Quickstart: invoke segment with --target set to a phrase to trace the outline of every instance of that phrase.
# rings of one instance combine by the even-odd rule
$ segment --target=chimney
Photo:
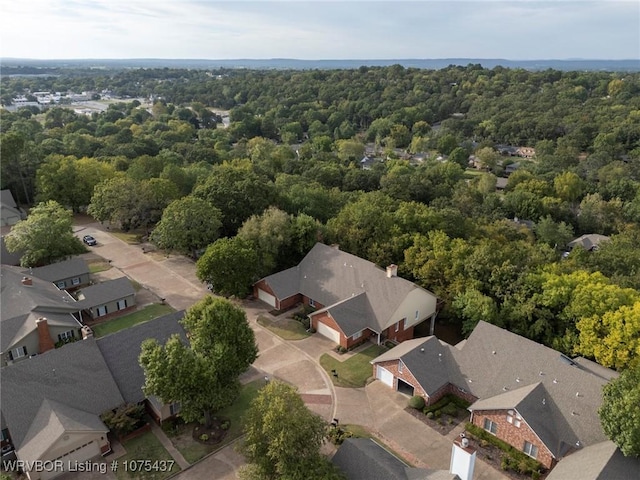
[[[21,281],[22,285],[29,286],[33,285],[32,284],[32,279],[29,277],[25,277],[27,276],[23,277]]]
[[[48,322],[45,317],[41,317],[36,320],[39,342],[39,353],[43,353],[50,350],[56,348],[50,334],[48,327]]]
[[[393,264],[390,264],[386,269],[386,273],[388,278],[396,277],[397,275],[397,265]]]
[[[85,325],[81,328],[82,338],[84,340],[90,338],[92,338],[94,334],[93,333],[92,329],[87,325]]]
[[[455,474],[462,480],[471,480],[473,479],[476,456],[476,450],[470,446],[468,438],[466,438],[464,433],[461,433],[459,439],[454,440],[451,454],[450,473]]]

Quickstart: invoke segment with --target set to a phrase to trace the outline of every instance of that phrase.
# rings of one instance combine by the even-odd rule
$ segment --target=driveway
[[[333,348],[334,344],[320,335],[314,335],[299,341],[285,341],[256,322],[259,315],[268,315],[268,306],[260,301],[244,301],[239,304],[245,309],[250,324],[255,333],[259,349],[259,355],[251,370],[241,378],[245,382],[266,376],[280,379],[296,386],[308,407],[327,420],[337,418],[341,424],[350,423],[363,425],[415,466],[448,470],[452,443],[463,427],[456,428],[447,436],[442,436],[403,410],[409,398],[375,381],[363,388],[351,389],[335,387],[326,372],[318,364],[319,357]],[[210,293],[196,277],[194,263],[184,257],[143,252],[140,246],[128,244],[113,236],[97,222],[84,225],[78,225],[73,229],[78,237],[88,234],[94,235],[99,244],[90,250],[110,261],[113,266],[157,295],[176,309],[186,309]],[[228,446],[177,475],[181,480],[218,479],[230,480],[236,478],[237,469],[244,463],[242,457],[236,453],[233,446]],[[478,459],[473,477],[477,480],[502,480],[508,478]]]

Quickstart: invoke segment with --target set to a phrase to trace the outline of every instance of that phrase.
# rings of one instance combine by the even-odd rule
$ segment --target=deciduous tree
[[[73,221],[71,212],[54,201],[49,201],[37,205],[31,210],[27,219],[21,221],[16,224],[5,238],[6,245],[9,252],[23,252],[20,263],[24,267],[33,267],[46,265],[69,256],[87,251],[78,238],[73,235],[72,225]]]

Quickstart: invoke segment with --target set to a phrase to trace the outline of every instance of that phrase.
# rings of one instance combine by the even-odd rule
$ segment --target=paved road
[[[407,397],[376,381],[364,388],[350,389],[335,387],[326,373],[318,364],[319,357],[333,347],[333,343],[317,334],[299,341],[285,341],[257,323],[257,317],[262,314],[268,315],[266,305],[258,301],[246,301],[241,304],[255,333],[260,352],[251,372],[244,376],[245,381],[265,376],[281,379],[297,386],[309,408],[326,419],[338,418],[341,423],[352,423],[366,426],[414,465],[448,470],[452,441],[460,431],[455,430],[445,437],[428,427],[405,411]],[[194,262],[182,257],[143,252],[140,246],[130,245],[113,236],[99,224],[78,225],[75,230],[79,237],[89,233],[97,239],[99,245],[91,248],[93,252],[111,261],[112,265],[159,296],[176,309],[186,309],[210,292],[196,279]],[[231,480],[237,478],[237,470],[244,462],[232,446],[228,446],[174,477],[183,480],[200,480],[208,479]],[[479,480],[502,480],[508,478],[482,461],[477,461],[474,479]]]

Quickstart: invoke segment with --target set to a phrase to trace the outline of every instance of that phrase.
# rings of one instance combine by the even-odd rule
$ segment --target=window
[[[405,319],[401,319],[400,321],[395,324],[395,332],[398,332],[404,320],[407,320]]]
[[[509,410],[506,418],[507,422],[512,424],[516,427],[519,428],[521,424],[522,417],[518,413],[513,410]]]
[[[170,415],[175,415],[179,413],[181,409],[181,405],[180,402],[174,402],[169,405]]]
[[[58,339],[61,341],[67,341],[74,338],[75,336],[74,331],[72,330],[71,330],[58,334]]]
[[[495,435],[496,435],[497,429],[497,424],[491,420],[485,417],[484,422],[484,429],[489,432]]]
[[[309,298],[308,302],[310,307],[315,307],[315,303],[313,299]]]
[[[403,364],[402,360],[399,360],[398,367],[398,371],[399,373],[403,373],[403,368],[404,364]]]
[[[107,307],[108,306],[104,305],[96,308],[96,316],[101,317],[99,316],[103,316],[107,314]]]
[[[57,288],[61,290],[65,289],[66,285],[66,283],[64,281],[60,281],[56,283]]]
[[[360,331],[356,333],[351,337],[354,341],[355,340],[361,337],[362,335],[362,331]]]
[[[72,279],[72,285],[74,285],[75,286],[80,284],[80,277],[76,277]]]
[[[534,445],[527,441],[525,441],[523,450],[525,454],[526,454],[535,459],[537,458],[538,451],[538,447]]]
[[[10,360],[14,360],[23,357],[27,355],[27,350],[26,346],[23,346],[9,351],[9,358]]]
[[[415,320],[418,320],[419,316],[419,310],[416,310],[415,315]]]
[[[126,299],[122,299],[117,302],[117,308],[118,310],[122,310],[126,308],[127,308],[127,306]]]

